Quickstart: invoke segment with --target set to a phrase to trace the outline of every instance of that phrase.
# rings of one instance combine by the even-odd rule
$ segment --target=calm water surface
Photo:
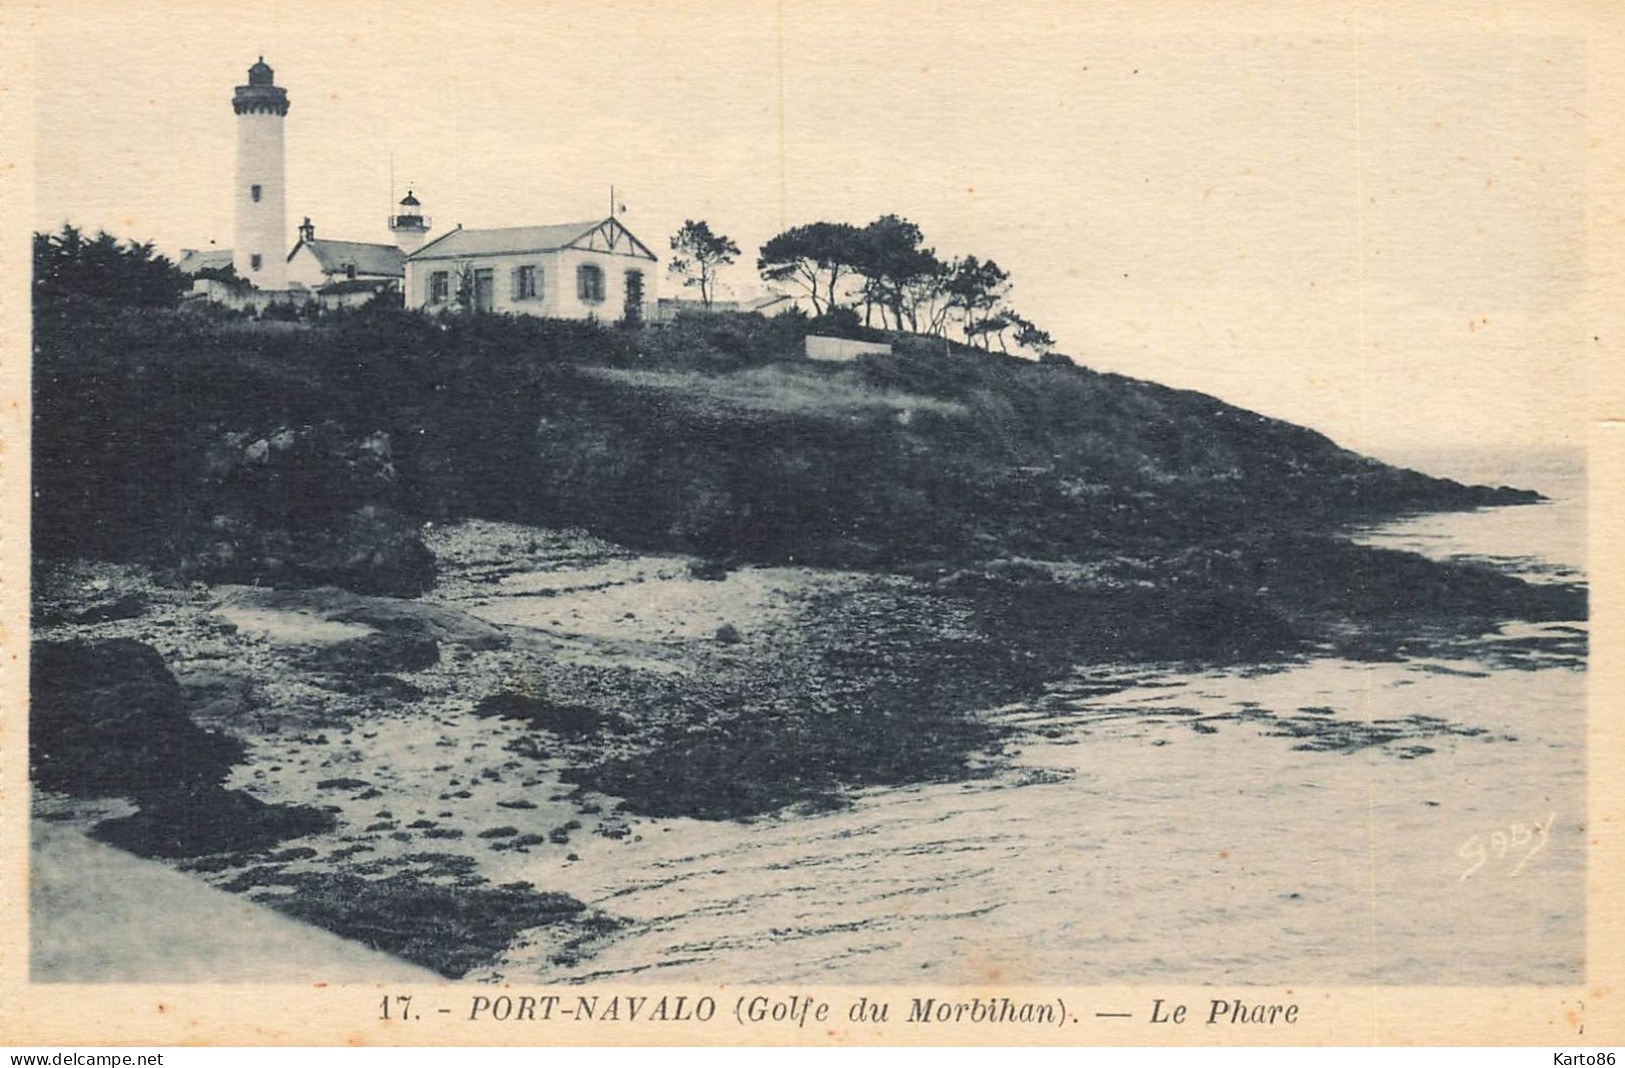
[[[1582,624],[1503,627],[1470,658],[1377,665],[1326,658],[1281,669],[1198,673],[1081,671],[1037,700],[990,713],[1021,730],[1011,754],[974,782],[864,791],[843,811],[732,823],[668,820],[646,825],[644,839],[533,878],[636,922],[565,977],[788,983],[1128,982],[1155,979],[1210,983],[1567,983],[1583,974],[1586,677],[1571,654]],[[1541,581],[1578,578],[1584,563],[1583,471],[1560,458],[1544,457],[1541,472],[1513,469],[1525,456],[1456,477],[1534,486],[1554,498],[1551,504],[1416,518],[1360,533],[1361,540],[1441,557],[1474,556]],[[541,944],[503,969],[507,978],[560,975]]]

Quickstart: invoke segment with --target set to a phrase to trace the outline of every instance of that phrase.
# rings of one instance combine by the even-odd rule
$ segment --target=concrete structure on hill
[[[686,298],[659,298],[654,318],[655,322],[672,322],[683,316],[701,316],[734,313],[753,313],[771,317],[784,313],[795,307],[795,300],[790,295],[779,293],[766,293],[733,300],[713,300],[708,307],[702,300]]]
[[[614,217],[597,221],[483,230],[456,228],[405,257],[405,301],[408,308],[510,313],[545,317],[607,321],[648,320],[656,307],[657,256]]]
[[[824,335],[809,334],[804,338],[805,354],[809,360],[832,362],[849,362],[866,355],[890,355],[893,351],[892,343],[871,342]]]

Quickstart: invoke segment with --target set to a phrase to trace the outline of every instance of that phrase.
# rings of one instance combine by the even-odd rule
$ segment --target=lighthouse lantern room
[[[400,201],[395,213],[389,217],[388,226],[396,238],[396,243],[403,253],[409,255],[423,245],[425,236],[431,227],[431,222],[423,213],[422,205],[410,188],[405,197]]]

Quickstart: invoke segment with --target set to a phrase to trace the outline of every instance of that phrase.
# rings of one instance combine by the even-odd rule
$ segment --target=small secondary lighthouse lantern
[[[284,119],[290,107],[286,90],[274,84],[274,72],[262,57],[248,71],[248,84],[236,87],[232,103],[237,119],[237,155],[233,265],[238,276],[263,290],[278,291],[287,290],[284,163]]]
[[[391,215],[388,221],[389,228],[395,236],[397,246],[403,254],[410,255],[423,245],[425,237],[432,223],[423,213],[421,204],[410,188],[407,194],[399,203],[396,214]]]

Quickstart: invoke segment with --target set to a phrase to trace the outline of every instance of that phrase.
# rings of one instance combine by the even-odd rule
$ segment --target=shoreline
[[[821,811],[866,788],[973,779],[1005,764],[1023,734],[984,712],[1030,695],[1080,665],[1130,667],[1124,643],[1154,649],[1128,620],[1149,610],[1184,613],[1166,633],[1189,639],[1200,622],[1221,636],[1241,627],[1253,642],[1210,641],[1202,650],[1215,663],[1275,663],[1331,655],[1382,659],[1431,652],[1474,656],[1470,634],[1491,615],[1521,606],[1535,616],[1576,600],[1568,587],[1542,592],[1484,570],[1411,563],[1411,575],[1449,575],[1459,603],[1425,605],[1348,628],[1358,605],[1339,603],[1344,625],[1310,640],[1327,611],[1315,582],[1284,594],[1300,599],[1298,616],[1276,618],[1280,597],[1217,597],[1266,564],[1224,551],[1199,551],[1145,586],[1146,562],[1056,565],[1021,561],[932,579],[791,567],[714,570],[692,558],[635,553],[583,534],[471,520],[427,533],[443,577],[432,592],[404,601],[337,591],[158,585],[139,567],[79,564],[53,571],[36,595],[44,611],[37,641],[129,639],[158,649],[195,725],[244,740],[248,750],[220,785],[266,804],[271,836],[282,808],[321,815],[327,828],[272,842],[205,841],[164,848],[151,835],[217,795],[150,796],[111,804],[40,792],[36,810],[104,838],[114,826],[127,848],[169,854],[166,866],[453,977],[499,976],[510,950],[573,966],[625,927],[613,909],[530,885],[538,865],[562,872],[669,829],[675,819],[732,820]],[[1324,555],[1325,568],[1403,558],[1344,547]],[[1330,736],[1329,746],[1382,744],[1381,736]],[[1570,639],[1571,655],[1584,656],[1583,632]],[[1201,574],[1205,585],[1166,599]],[[160,814],[142,829],[140,808]],[[406,917],[380,933],[383,916]]]

